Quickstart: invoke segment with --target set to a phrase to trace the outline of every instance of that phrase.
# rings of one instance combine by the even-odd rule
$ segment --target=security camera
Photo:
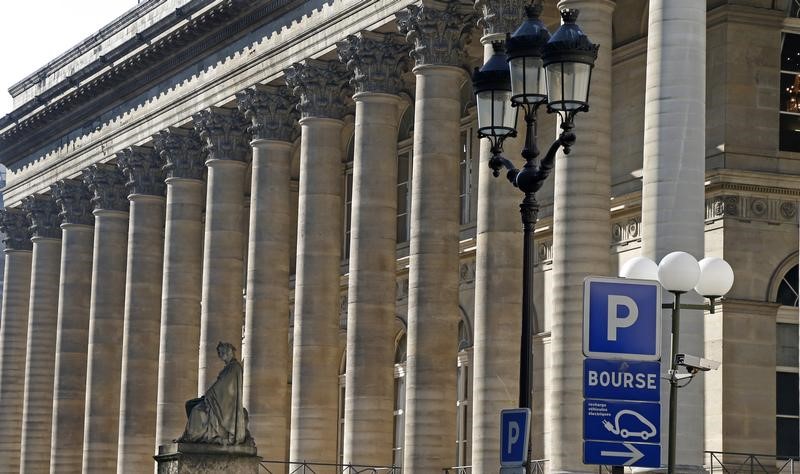
[[[719,362],[692,355],[679,353],[675,357],[676,366],[677,365],[685,367],[689,372],[694,373],[702,371],[716,370],[720,364]]]

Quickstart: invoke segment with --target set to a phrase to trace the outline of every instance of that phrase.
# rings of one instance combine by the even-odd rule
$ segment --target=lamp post
[[[579,10],[569,9],[561,10],[562,24],[552,37],[540,18],[543,7],[540,2],[533,3],[526,7],[526,19],[512,35],[506,35],[505,48],[502,42],[493,43],[494,53],[484,65],[473,73],[473,88],[477,99],[478,119],[478,138],[489,138],[492,155],[488,163],[496,178],[505,167],[507,180],[524,194],[520,207],[524,235],[523,254],[522,330],[520,344],[519,407],[531,409],[532,344],[534,295],[533,278],[533,235],[539,209],[535,194],[542,186],[553,168],[556,153],[562,146],[566,155],[576,140],[572,131],[575,114],[589,110],[588,98],[591,75],[599,46],[592,43],[576,23]],[[536,132],[537,114],[539,107],[546,104],[547,113],[557,113],[561,120],[561,132],[542,159],[537,161],[539,154]],[[521,155],[526,162],[520,171],[513,163],[502,155],[503,140],[516,136],[517,113],[521,107],[526,125],[524,146]],[[525,459],[525,472],[529,472],[530,444]]]
[[[673,474],[675,469],[677,409],[678,382],[687,378],[691,379],[699,370],[707,370],[711,367],[698,367],[684,364],[689,374],[678,374],[678,368],[681,363],[678,359],[680,328],[680,309],[707,310],[713,314],[715,309],[715,300],[727,293],[732,286],[734,278],[733,272],[729,264],[721,258],[713,257],[705,258],[699,262],[691,255],[685,252],[672,252],[664,257],[658,265],[647,257],[636,257],[627,262],[620,270],[620,276],[627,278],[658,280],[663,288],[673,294],[674,301],[663,305],[663,309],[670,309],[672,314],[670,368],[668,379],[670,386],[669,409],[669,428],[667,473]],[[693,290],[709,300],[709,304],[681,304],[681,295]]]

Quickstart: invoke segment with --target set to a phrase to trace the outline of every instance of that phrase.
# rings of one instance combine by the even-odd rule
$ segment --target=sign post
[[[583,459],[585,464],[644,467],[661,467],[660,393],[661,321],[661,290],[658,282],[612,278],[590,277],[585,280],[584,295],[584,330],[583,351],[586,358],[584,362],[584,393],[583,420],[584,448]]]

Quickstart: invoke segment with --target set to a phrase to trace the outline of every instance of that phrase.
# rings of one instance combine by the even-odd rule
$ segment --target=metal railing
[[[397,466],[373,466],[349,464],[305,462],[280,461],[262,460],[260,464],[261,469],[266,472],[272,474],[328,474],[332,473],[341,474],[402,474],[402,468]]]
[[[777,473],[794,474],[798,458],[788,458],[771,455],[731,452],[705,451],[709,458],[708,468],[710,473],[750,474],[757,473]]]
[[[480,474],[478,473],[473,473],[471,465],[467,465],[463,466],[456,466],[442,469],[442,474]],[[537,460],[530,460],[530,474],[544,474],[545,470],[545,463],[549,460],[543,459]]]

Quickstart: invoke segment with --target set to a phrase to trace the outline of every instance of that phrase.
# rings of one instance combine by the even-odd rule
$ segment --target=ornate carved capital
[[[375,92],[393,94],[399,94],[403,88],[402,74],[410,69],[409,47],[398,34],[381,34],[369,32],[363,32],[356,35],[351,35],[336,45],[340,59],[353,74],[349,84],[354,86],[356,92]]]
[[[157,133],[153,136],[154,148],[164,162],[162,168],[166,178],[181,178],[203,180],[205,155],[199,135],[193,130],[184,129],[172,127]]]
[[[32,195],[23,199],[22,204],[22,208],[24,209],[31,224],[30,228],[32,237],[61,238],[60,219],[59,208],[54,198],[48,195]]]
[[[30,223],[25,211],[18,208],[5,208],[0,211],[0,229],[5,235],[3,241],[7,249],[14,250],[32,250],[32,246],[30,228]]]
[[[258,85],[237,93],[238,108],[251,123],[249,129],[254,139],[267,139],[291,142],[294,136],[294,125],[299,118],[296,106],[296,101],[293,97],[288,87],[279,87]]]
[[[202,141],[208,154],[208,159],[216,159],[240,161],[245,162],[249,154],[249,138],[246,133],[247,123],[245,119],[237,110],[211,107],[199,112],[193,116],[194,126]]]
[[[127,212],[129,208],[128,203],[125,179],[122,173],[116,165],[108,163],[99,163],[91,166],[83,171],[83,178],[84,182],[92,194],[91,202],[95,210],[114,210]]]
[[[345,66],[338,61],[322,61],[309,59],[299,63],[295,63],[285,71],[285,80],[295,96],[299,97],[298,109],[302,118],[312,117],[341,119],[347,112],[347,99],[351,94],[347,79],[348,75]]]
[[[443,10],[424,5],[420,6],[411,5],[397,13],[397,23],[399,32],[404,35],[413,48],[410,54],[415,60],[417,66],[428,65],[444,65],[464,67],[467,63],[465,48],[471,41],[471,31],[477,20],[477,14],[463,12],[460,3],[455,0],[449,0]]]
[[[56,202],[60,208],[60,216],[64,223],[90,225],[94,225],[94,218],[92,214],[91,193],[83,181],[75,179],[63,179],[51,186],[51,192]]]
[[[149,148],[137,146],[131,146],[116,154],[116,158],[117,164],[126,179],[126,184],[129,194],[140,194],[158,196],[164,196],[165,186],[160,157],[153,148]]]
[[[506,33],[513,33],[520,25],[524,19],[524,10],[528,2],[524,0],[475,0],[474,4],[475,8],[481,15],[478,21],[478,25],[484,29],[484,35],[501,35],[504,37]]]

